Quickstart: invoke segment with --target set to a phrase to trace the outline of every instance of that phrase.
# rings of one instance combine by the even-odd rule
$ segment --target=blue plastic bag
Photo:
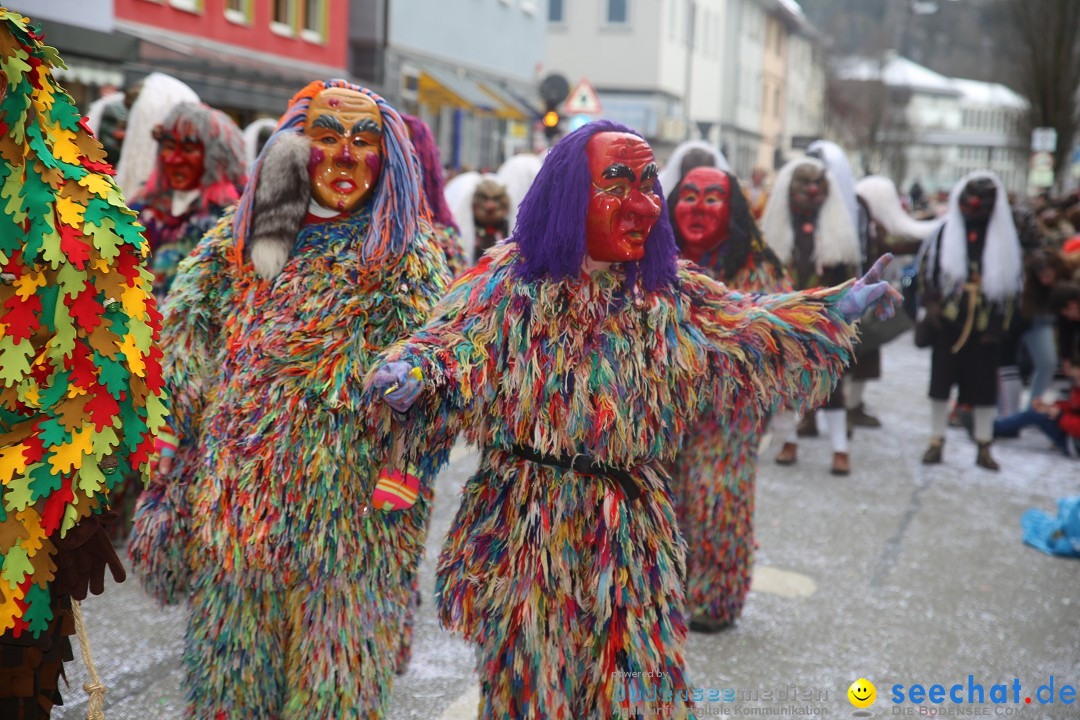
[[[1058,513],[1055,518],[1043,511],[1036,509],[1029,509],[1022,517],[1020,522],[1025,543],[1051,555],[1080,558],[1080,496],[1061,498],[1058,502]]]

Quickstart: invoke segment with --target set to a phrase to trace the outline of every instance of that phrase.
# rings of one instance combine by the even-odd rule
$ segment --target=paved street
[[[738,627],[716,636],[691,635],[687,652],[693,684],[735,694],[733,702],[704,704],[702,717],[738,711],[804,713],[850,716],[847,686],[862,677],[877,685],[878,700],[868,711],[873,718],[920,713],[917,702],[892,703],[893,686],[964,685],[959,691],[966,702],[969,682],[982,685],[989,701],[993,684],[1008,685],[1008,705],[923,705],[943,715],[972,712],[1032,719],[1080,717],[1076,705],[1039,705],[1035,690],[1045,684],[1080,686],[1080,562],[1046,556],[1022,544],[1017,520],[1028,507],[1053,508],[1058,497],[1080,492],[1080,465],[1052,452],[1036,432],[994,447],[1003,472],[992,473],[974,467],[975,447],[961,430],[949,429],[945,465],[926,469],[919,462],[928,431],[927,384],[929,353],[916,350],[906,335],[884,351],[885,380],[868,386],[867,406],[885,422],[885,430],[857,432],[852,449],[854,472],[846,479],[829,475],[830,452],[824,439],[802,442],[799,464],[789,470],[772,464],[773,448],[764,454],[757,494],[758,561],[755,587]],[[157,610],[132,580],[84,604],[97,664],[109,688],[108,720],[152,720],[181,717],[180,672],[183,609]],[[422,572],[424,600],[416,630],[415,655],[410,671],[395,686],[391,718],[475,718],[476,694],[469,647],[436,627],[431,600],[434,562],[455,506],[457,491],[476,462],[476,454],[461,448],[438,482],[436,510]],[[65,720],[84,718],[83,668],[72,664],[67,707],[54,715]],[[1021,683],[1019,703],[1013,702],[1013,679]],[[788,701],[794,684],[800,699]]]

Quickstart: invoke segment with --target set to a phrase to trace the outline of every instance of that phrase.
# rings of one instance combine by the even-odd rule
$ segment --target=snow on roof
[[[991,83],[957,78],[952,80],[953,84],[962,92],[965,99],[977,103],[989,105],[1012,107],[1018,109],[1026,109],[1029,105],[1026,99],[1007,87],[998,83]]]
[[[854,57],[839,60],[837,66],[841,79],[870,81],[879,80],[890,86],[903,87],[945,94],[956,95],[960,92],[952,85],[949,78],[902,57],[876,58]]]
[[[781,4],[790,12],[795,15],[800,17],[804,17],[804,13],[799,3],[795,0],[779,0]]]
[[[917,91],[956,96],[977,103],[1023,109],[1029,106],[1025,99],[1004,85],[965,79],[947,77],[905,58],[894,55],[883,59],[859,57],[843,58],[837,61],[837,70],[839,77],[846,80],[869,81],[880,80],[889,86],[910,88]]]

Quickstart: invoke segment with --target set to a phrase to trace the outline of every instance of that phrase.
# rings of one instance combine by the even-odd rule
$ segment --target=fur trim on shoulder
[[[279,274],[290,256],[310,202],[310,181],[307,169],[310,155],[310,141],[306,136],[295,134],[284,134],[268,149],[255,191],[251,238],[247,251],[260,277],[271,279]]]

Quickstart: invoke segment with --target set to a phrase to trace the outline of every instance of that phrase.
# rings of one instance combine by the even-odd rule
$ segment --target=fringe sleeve
[[[775,295],[747,295],[731,291],[697,272],[684,272],[682,280],[691,300],[691,318],[705,336],[713,382],[701,397],[706,406],[744,409],[761,418],[786,405],[799,410],[819,404],[825,400],[839,381],[844,368],[852,360],[852,344],[856,337],[855,325],[846,323],[836,306],[850,284]]]
[[[496,267],[490,255],[458,279],[434,309],[427,323],[413,334],[385,351],[373,365],[373,370],[388,362],[401,361],[420,368],[423,373],[426,390],[409,411],[410,444],[436,454],[451,447],[459,433],[476,434],[487,416],[482,408],[489,406],[494,396],[497,382],[496,355],[490,348],[501,346],[500,337],[506,333],[502,321],[505,305],[499,298],[505,298],[506,264]],[[376,422],[380,434],[390,431],[393,412],[377,398],[372,397],[370,402],[379,404]]]
[[[189,257],[181,262],[170,291],[163,304],[162,342],[164,378],[171,402],[171,422],[185,445],[195,442],[200,430],[202,413],[208,399],[207,392],[213,385],[212,376],[220,369],[224,348],[221,330],[221,308],[229,299],[234,283],[229,272],[231,263],[227,253],[231,245],[232,214],[228,213],[203,239]]]

